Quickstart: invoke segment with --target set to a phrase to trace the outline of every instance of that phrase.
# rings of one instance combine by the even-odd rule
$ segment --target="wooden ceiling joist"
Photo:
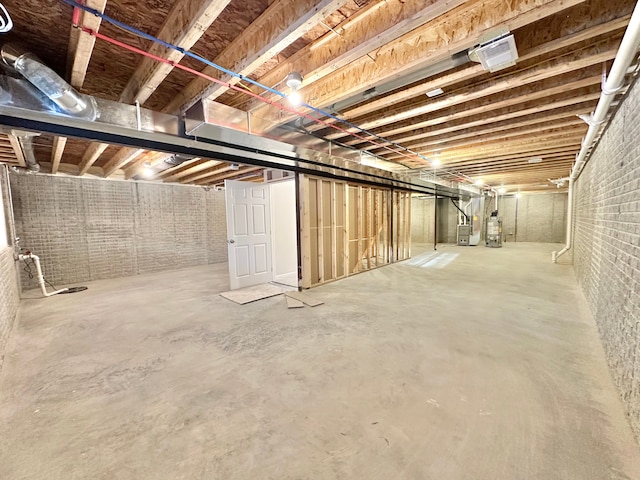
[[[245,176],[250,173],[255,172],[259,170],[262,171],[264,167],[252,167],[242,166],[237,169],[232,169],[230,166],[225,169],[221,169],[219,174],[206,177],[193,182],[197,185],[205,185],[216,184],[226,180],[236,179]]]
[[[105,178],[113,174],[114,172],[135,159],[144,153],[145,149],[140,149],[125,147],[127,148],[122,148],[112,156],[104,166],[103,169],[103,174]]]
[[[552,114],[545,112],[540,114],[527,116],[524,120],[508,121],[498,122],[486,124],[475,128],[470,127],[464,128],[466,124],[460,123],[458,130],[448,126],[445,132],[439,134],[440,130],[435,130],[430,134],[426,134],[418,140],[411,142],[403,142],[404,147],[415,150],[431,146],[435,147],[463,140],[502,132],[506,132],[531,126],[553,124],[556,122],[577,118],[577,115],[588,113],[589,108],[585,107],[579,108],[558,109],[558,113]],[[374,153],[379,153],[381,149],[368,149]]]
[[[397,39],[375,52],[374,62],[366,56],[350,63],[336,72],[302,89],[301,93],[305,101],[321,108],[347,98],[427,64],[436,62],[474,46],[480,37],[498,27],[504,27],[513,30],[582,2],[585,0],[568,0],[560,2],[551,0],[523,0],[516,2],[506,2],[502,0],[488,0],[480,1],[472,0]],[[282,124],[290,121],[293,117],[273,108],[267,108],[259,115],[276,124]],[[438,32],[447,33],[439,36]]]
[[[576,127],[580,127],[583,134],[587,132],[587,126],[579,117],[562,122],[552,123],[546,123],[528,128],[515,128],[488,135],[479,135],[468,137],[465,139],[454,142],[439,143],[430,145],[423,145],[420,150],[424,151],[426,146],[436,147],[438,152],[441,152],[450,149],[471,147],[471,146],[488,142],[496,142],[501,143],[503,141],[525,136],[530,138],[534,137],[540,139],[546,138],[561,129],[572,129]],[[434,151],[432,149],[427,151]]]
[[[572,85],[566,85],[565,88],[559,87],[542,92],[509,99],[501,102],[482,104],[467,110],[463,108],[454,110],[450,113],[440,116],[434,116],[426,120],[416,122],[413,126],[403,125],[384,132],[387,137],[411,131],[410,139],[416,139],[431,127],[469,116],[477,115],[511,107],[508,113],[498,113],[494,116],[480,120],[480,124],[486,123],[490,121],[499,121],[518,118],[544,111],[549,111],[559,107],[580,104],[591,101],[595,101],[601,96],[597,87],[599,82],[593,85],[593,80],[588,79]],[[578,91],[572,91],[572,87],[577,84],[586,86],[578,89]],[[587,85],[591,81],[591,86]]]
[[[237,37],[213,62],[243,76],[248,76],[270,59],[312,28],[334,11],[346,3],[346,0],[297,0],[293,2],[286,0],[274,0],[264,13]],[[215,99],[229,88],[201,78],[196,78],[162,110],[165,112],[174,113],[184,110],[201,98]],[[223,73],[208,65],[202,72],[207,75],[217,78],[226,83],[233,85],[239,82],[238,78]]]
[[[537,142],[524,142],[506,147],[499,146],[482,150],[455,153],[440,156],[443,165],[453,165],[457,163],[461,163],[468,162],[474,159],[482,160],[490,158],[496,159],[516,154],[523,154],[534,157],[539,155],[538,152],[542,150],[546,151],[553,148],[565,148],[570,145],[571,146],[580,145],[582,136],[573,136],[571,137],[545,142],[544,147],[540,147]]]
[[[572,159],[576,158],[572,151],[568,150],[557,152],[544,154],[537,157],[532,156],[528,151],[526,155],[518,154],[507,156],[498,161],[489,158],[475,159],[463,164],[459,163],[457,166],[469,171],[474,169],[487,168],[491,168],[497,166],[502,166],[523,165],[527,164],[530,158],[539,158],[546,162],[552,162],[561,161],[568,158]]]
[[[465,0],[414,0],[410,2],[403,0],[387,0],[385,1],[373,2],[315,41],[301,49],[260,78],[259,82],[265,85],[274,85],[285,77],[290,71],[296,71],[304,75],[304,84],[308,85],[362,57],[424,24],[462,4]],[[259,101],[242,98],[241,103],[233,106],[250,110],[259,106]]]
[[[588,51],[574,52],[545,63],[512,74],[452,93],[444,98],[435,101],[425,96],[407,105],[403,104],[393,109],[389,109],[384,116],[376,115],[372,118],[366,119],[357,119],[356,124],[365,129],[371,129],[405,120],[483,98],[499,94],[503,92],[511,92],[515,89],[526,91],[531,84],[540,84],[540,90],[545,89],[545,80],[549,80],[546,84],[556,84],[555,76],[563,75],[567,79],[562,83],[570,83],[591,76],[593,70],[588,68],[595,65],[600,71],[602,63],[614,58],[617,50],[613,45],[602,52],[596,47]],[[346,134],[331,134],[330,138],[341,138]]]
[[[212,160],[206,160],[202,159],[187,165],[167,170],[157,177],[161,179],[165,182],[173,182],[178,181],[181,179],[221,164],[223,162]]]
[[[162,40],[175,45],[185,50],[190,50],[208,29],[232,0],[177,0],[156,36]],[[119,100],[124,103],[133,103],[137,101],[142,104],[152,95],[157,88],[173,69],[173,65],[159,62],[144,56],[122,92]],[[154,43],[148,53],[161,57],[175,63],[179,62],[185,55],[179,51],[170,49]]]
[[[447,148],[441,148],[439,145],[437,149],[427,150],[421,150],[421,154],[433,159],[436,155],[441,156],[462,155],[466,152],[477,152],[493,148],[507,148],[522,143],[544,145],[558,138],[580,136],[584,136],[587,130],[587,125],[579,120],[575,124],[564,128],[553,128],[550,126],[548,130],[542,132],[536,135],[530,134],[521,134],[514,136],[506,136],[502,138],[496,138],[489,140],[483,139],[479,139],[475,142],[466,143],[462,145],[454,146]],[[400,156],[389,155],[386,159],[401,158]]]
[[[86,174],[93,165],[98,159],[108,146],[108,144],[98,143],[92,142],[88,147],[85,152],[79,165],[78,171],[78,175],[82,176],[82,175]]]
[[[13,36],[57,72],[66,71],[71,84],[86,94],[127,103],[139,102],[166,113],[178,114],[201,98],[208,97],[208,117],[244,131],[248,129],[247,111],[251,111],[253,133],[263,132],[294,145],[328,152],[328,141],[334,142],[333,154],[351,156],[347,147],[364,150],[403,166],[433,172],[432,159],[439,158],[442,166],[436,170],[446,178],[457,179],[459,174],[484,178],[488,185],[511,184],[510,188],[545,191],[548,178],[567,175],[587,127],[577,116],[592,112],[600,96],[603,71],[608,71],[636,2],[632,0],[355,0],[179,0],[148,2],[85,0],[84,5],[106,12],[117,19],[185,49],[181,52],[126,35],[120,38],[114,25],[100,25],[100,17],[79,13],[80,24],[169,60],[169,65],[131,53],[114,54],[116,47],[73,28],[69,35],[72,7],[53,8],[51,22],[37,11],[38,1],[7,0],[4,5],[15,14]],[[136,148],[110,148],[106,145],[43,135],[34,147],[43,171],[111,177],[122,173],[126,179],[146,178],[151,181],[219,186],[225,179],[263,180],[262,167],[234,166],[227,162],[196,158],[153,174],[144,164],[156,165],[170,154]],[[183,56],[186,49],[197,52],[225,68],[287,93],[283,79],[294,70],[305,77],[300,92],[306,103],[334,112],[340,117],[374,133],[345,132],[296,116],[229,88],[239,81],[213,68],[197,67],[196,60]],[[519,55],[516,65],[489,73],[473,61],[461,66],[459,54],[507,29],[514,34]],[[13,153],[19,140],[0,137],[0,162],[26,164]],[[220,85],[173,69],[178,61],[229,84]],[[409,157],[398,147],[374,146],[378,135],[419,153]],[[243,81],[240,86],[275,101],[275,96]],[[291,129],[270,129],[296,119]],[[442,88],[440,95],[428,97],[424,94]],[[328,124],[340,121],[327,116]],[[527,163],[537,156],[542,162]]]
[[[410,88],[404,88],[398,91],[378,99],[373,99],[365,103],[346,110],[340,113],[341,118],[351,120],[421,95],[439,88],[445,90],[450,86],[473,78],[482,75],[484,71],[481,64],[471,63],[466,68],[435,77]],[[629,15],[591,27],[577,33],[551,41],[530,49],[519,55],[518,64],[537,59],[538,56],[569,47],[582,42],[621,30],[625,27],[629,20]],[[307,129],[314,131],[322,128],[311,125]],[[325,119],[332,124],[333,119]]]
[[[453,121],[446,123],[454,125],[434,130],[426,127],[418,129],[411,135],[395,140],[401,142],[417,141],[428,137],[431,131],[438,134],[446,134],[461,128],[465,128],[470,129],[485,125],[493,125],[497,123],[504,123],[520,118],[540,118],[540,115],[545,114],[550,111],[555,111],[570,108],[575,108],[582,111],[588,111],[593,108],[594,103],[599,97],[599,93],[595,92],[594,93],[548,103],[544,105],[521,109],[510,109],[505,113],[500,112],[493,115],[489,118],[477,116],[471,117],[476,119],[469,122],[465,117],[459,118],[459,122]]]
[[[190,49],[201,37],[211,24],[226,7],[230,0],[179,0],[174,6],[156,35],[160,39],[174,44],[183,49]],[[173,65],[158,62],[144,56],[119,96],[119,101],[125,103],[146,102],[160,84],[169,74],[174,69]],[[104,170],[104,176],[109,177],[117,170],[124,167],[136,158],[142,153],[136,149],[126,147],[121,149],[109,160]],[[147,50],[151,54],[165,58],[175,63],[179,62],[185,55],[178,50],[168,49],[155,43]]]
[[[205,170],[199,172],[191,173],[187,176],[182,177],[180,180],[181,183],[193,183],[204,178],[214,176],[220,173],[225,172],[232,169],[231,165],[227,163],[221,162],[220,163],[214,164]]]
[[[95,36],[92,35],[72,26],[70,33],[67,62],[69,83],[76,88],[82,88],[86,75],[95,44]],[[101,24],[101,17],[93,15],[84,11],[80,11],[79,24],[94,31],[98,32]],[[88,7],[103,13],[108,0],[85,0],[84,4]]]
[[[7,136],[10,142],[14,154],[19,166],[22,167],[26,167],[26,163],[23,151],[19,141],[16,135],[12,134],[8,134]]]
[[[52,146],[51,161],[51,173],[55,175],[58,171],[60,163],[64,150],[67,141],[67,137],[54,137]]]

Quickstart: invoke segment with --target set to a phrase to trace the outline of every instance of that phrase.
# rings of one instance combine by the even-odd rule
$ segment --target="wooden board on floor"
[[[271,284],[262,284],[244,288],[221,293],[221,296],[239,304],[245,304],[285,293],[286,289],[282,287]]]
[[[304,293],[291,291],[285,293],[286,296],[302,302],[307,305],[311,307],[322,305],[324,302],[316,300]]]
[[[304,303],[300,301],[289,296],[285,295],[286,302],[287,304],[287,308],[291,309],[294,308],[304,308]]]

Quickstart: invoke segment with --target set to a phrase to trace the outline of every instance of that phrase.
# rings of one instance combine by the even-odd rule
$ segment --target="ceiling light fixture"
[[[289,73],[285,79],[285,84],[292,90],[287,96],[289,103],[293,106],[297,106],[301,105],[302,101],[301,95],[298,91],[302,84],[303,79],[302,75],[298,72],[293,71]]]
[[[439,88],[426,92],[426,95],[431,98],[443,94],[444,92],[442,88]]]
[[[542,162],[542,158],[538,157],[534,158],[532,158],[528,159],[527,163],[531,164],[540,163]]]
[[[488,71],[493,72],[515,65],[518,55],[514,36],[508,31],[503,31],[493,38],[485,41],[481,40],[479,45],[469,50],[469,59],[481,63],[484,69]]]
[[[478,179],[473,183],[477,186],[481,186],[484,185],[484,181],[482,179]]]
[[[298,72],[293,71],[295,72],[290,72],[287,76],[285,80],[286,85],[293,90],[297,90],[301,87],[303,79],[302,75]]]
[[[432,166],[435,167],[439,166],[441,163],[439,159],[437,158],[433,158],[431,161]]]
[[[501,195],[503,195],[505,192],[506,191],[504,187],[500,187],[498,190],[498,193]]]

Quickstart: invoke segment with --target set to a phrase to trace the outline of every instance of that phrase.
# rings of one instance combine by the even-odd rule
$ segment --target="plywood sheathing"
[[[264,0],[232,0],[227,7],[218,17],[208,30],[192,48],[194,52],[210,60],[214,60],[237,38],[268,8],[268,2]],[[194,76],[175,68],[144,105],[151,109],[160,111],[166,108],[194,78]],[[204,69],[205,65],[201,62],[185,56],[180,63],[199,71]]]
[[[359,2],[363,5],[359,6],[352,0],[346,2],[343,6],[336,11],[332,13],[319,24],[314,27],[252,73],[249,77],[262,83],[268,86],[274,86],[284,78],[284,76],[295,69],[288,69],[283,75],[277,74],[274,81],[262,77],[284,63],[293,55],[322,36],[333,33],[330,29],[338,29],[340,24],[371,2]],[[225,104],[236,107],[249,101],[249,97],[239,92],[230,90],[219,97],[218,101]],[[248,85],[253,91],[260,91],[252,85]]]

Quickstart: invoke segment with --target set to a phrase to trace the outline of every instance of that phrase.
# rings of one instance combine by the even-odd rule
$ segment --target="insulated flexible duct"
[[[16,45],[8,43],[4,45],[0,51],[0,56],[5,64],[19,73],[43,93],[59,107],[61,111],[69,115],[86,119],[92,121],[98,117],[98,111],[95,100],[91,97],[80,93],[64,80],[57,73],[47,66],[33,54]]]

